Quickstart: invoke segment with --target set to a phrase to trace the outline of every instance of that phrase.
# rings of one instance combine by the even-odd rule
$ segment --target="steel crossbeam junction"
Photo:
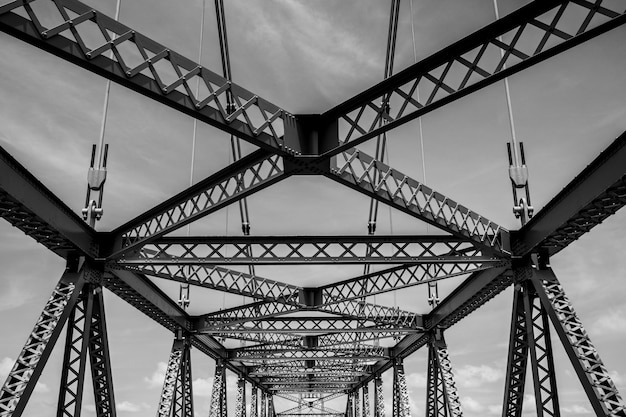
[[[385,417],[383,374],[392,373],[392,417],[411,416],[405,359],[421,348],[428,349],[426,403],[427,416],[462,416],[462,395],[457,389],[444,332],[506,289],[515,287],[502,416],[521,417],[528,380],[532,380],[535,407],[539,416],[561,416],[552,350],[555,343],[562,344],[596,416],[626,416],[624,402],[548,261],[626,204],[626,133],[620,136],[519,230],[510,231],[437,190],[393,168],[378,150],[374,157],[357,147],[427,114],[626,23],[626,4],[622,1],[584,0],[535,0],[392,76],[400,0],[392,0],[385,80],[316,116],[293,114],[231,81],[224,2],[215,0],[223,72],[222,76],[79,0],[15,0],[0,5],[0,31],[230,135],[235,161],[109,232],[97,232],[4,149],[0,147],[0,217],[67,261],[67,268],[52,293],[0,391],[0,417],[21,416],[63,328],[66,332],[57,416],[80,416],[86,374],[92,378],[97,416],[117,416],[103,298],[105,288],[170,331],[174,336],[158,407],[158,416],[194,416],[191,350],[195,349],[216,361],[210,404],[210,417],[228,416],[227,372],[237,374],[236,417],[314,416]],[[317,176],[406,215],[417,224],[426,224],[436,232],[423,235],[313,235],[268,236],[251,234],[246,198],[296,175]],[[294,270],[311,265],[366,265],[363,274],[325,278],[325,284],[309,287],[257,273],[254,267],[288,265]],[[181,283],[196,291],[229,293],[243,300],[242,304],[192,315],[156,284],[160,280]],[[375,296],[446,280],[455,287],[426,311],[413,311],[377,303]],[[182,235],[182,228],[236,203],[240,205],[244,236]],[[275,398],[298,404],[282,411],[275,409]],[[327,404],[338,399],[347,401],[341,412]],[[242,155],[239,140],[256,149]],[[58,18],[53,23],[45,10],[54,10]]]

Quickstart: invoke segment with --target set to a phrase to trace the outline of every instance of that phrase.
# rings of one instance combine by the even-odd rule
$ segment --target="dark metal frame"
[[[626,13],[590,0],[536,0],[321,115],[293,115],[76,0],[51,0],[64,20],[57,27],[43,28],[29,1],[19,0],[0,7],[0,30],[261,148],[109,233],[97,233],[0,147],[0,216],[68,261],[68,265],[0,393],[0,416],[20,416],[65,322],[69,323],[58,415],[79,415],[86,356],[89,350],[99,416],[115,414],[101,290],[105,287],[176,334],[160,407],[163,415],[191,415],[191,345],[218,361],[211,407],[212,415],[226,415],[225,368],[239,374],[242,394],[247,380],[253,386],[252,399],[260,393],[259,417],[274,417],[273,395],[288,395],[290,391],[337,395],[350,393],[347,414],[360,415],[357,392],[375,380],[375,417],[383,415],[381,372],[394,368],[394,417],[407,415],[408,400],[401,360],[423,346],[429,346],[429,392],[443,392],[446,404],[432,408],[460,416],[460,403],[449,394],[453,384],[441,333],[516,282],[504,415],[520,415],[525,371],[529,354],[539,409],[559,415],[547,318],[551,320],[597,415],[626,415],[622,400],[548,264],[548,259],[626,204],[626,133],[617,139],[520,230],[511,232],[365,153],[355,146],[625,23]],[[171,238],[164,235],[289,177],[302,174],[322,175],[440,229],[447,237],[317,237]],[[220,267],[219,263],[391,263],[402,265],[318,288],[303,288]],[[147,275],[252,297],[254,304],[193,318],[155,286]],[[422,315],[364,303],[360,297],[459,275],[468,277],[430,312]],[[585,9],[586,16],[574,33],[558,29],[559,20],[571,6]],[[103,44],[90,50],[80,36],[79,25],[92,25],[102,32]],[[256,342],[242,349],[227,349],[209,334]],[[332,319],[274,317],[298,311],[320,311],[338,316]],[[537,45],[520,47],[528,26],[544,32]],[[378,337],[400,337],[395,347],[385,349],[363,343]],[[143,59],[131,64],[120,44],[134,46]],[[156,62],[170,64],[179,78],[166,81]],[[488,63],[487,49],[505,52],[495,66]],[[207,92],[197,96],[189,86],[198,80]],[[457,86],[447,76],[460,70],[465,74]],[[592,28],[588,25],[595,16],[603,20]],[[337,415],[335,410],[321,410],[324,415]],[[417,100],[418,87],[426,100]]]

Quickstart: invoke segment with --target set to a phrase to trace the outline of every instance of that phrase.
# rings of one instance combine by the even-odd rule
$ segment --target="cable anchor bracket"
[[[81,211],[83,219],[93,228],[96,221],[101,219],[103,214],[102,202],[103,202],[104,187],[107,175],[107,170],[108,144],[105,144],[102,161],[98,163],[98,167],[95,167],[96,153],[97,146],[95,143],[92,148],[92,152],[90,166],[87,177],[87,188],[86,193],[85,206]],[[97,193],[97,197],[92,199],[92,192]]]
[[[523,226],[534,215],[534,208],[531,203],[528,179],[528,170],[526,163],[523,142],[519,142],[519,154],[521,157],[521,162],[515,158],[511,143],[507,141],[507,147],[509,163],[509,175],[511,182],[514,203],[513,206],[513,212],[516,218],[520,219]],[[517,195],[519,191],[523,196]]]

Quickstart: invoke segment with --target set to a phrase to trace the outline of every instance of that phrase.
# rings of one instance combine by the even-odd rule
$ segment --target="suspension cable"
[[[504,81],[511,139],[511,143],[507,143],[507,148],[509,160],[509,176],[511,181],[513,198],[514,202],[513,208],[513,212],[516,217],[520,219],[522,226],[533,216],[534,209],[531,203],[528,179],[528,170],[525,159],[523,143],[517,140],[512,107],[509,83],[508,77],[504,77]],[[493,0],[496,21],[500,19],[497,0]],[[518,199],[518,190],[524,190],[525,196]],[[504,60],[504,49],[499,47],[501,60]],[[502,69],[506,71],[506,63],[502,61]],[[502,36],[498,36],[498,39],[503,45]]]
[[[512,149],[514,163],[517,165],[521,165],[521,157],[520,157],[513,116],[508,77],[505,77],[504,79],[506,99],[509,118],[509,124],[511,136],[513,151]],[[498,7],[497,0],[493,0],[495,14],[496,20],[500,19],[499,15],[499,11]],[[501,59],[505,58],[504,57],[504,51],[501,47],[500,50]],[[506,63],[504,63],[502,69],[505,70],[507,69]],[[498,39],[502,44],[502,38],[500,35]]]
[[[179,305],[185,310],[190,304],[190,286],[189,281],[191,273],[191,265],[189,268],[189,272],[185,274],[186,282],[179,285]],[[195,156],[197,137],[197,129],[198,121],[194,117],[193,121],[192,142],[189,182],[189,187],[193,186],[195,163]],[[199,40],[198,64],[201,65],[203,53],[203,46],[204,32],[206,0],[202,0],[201,20]],[[197,80],[195,95],[198,97],[200,88],[200,79]],[[187,236],[190,236],[191,230],[191,224],[187,224]]]

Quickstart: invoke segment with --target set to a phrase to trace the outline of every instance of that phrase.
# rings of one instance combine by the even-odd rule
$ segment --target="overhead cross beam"
[[[327,156],[336,155],[462,97],[494,83],[614,28],[626,22],[626,11],[617,4],[610,5],[606,2],[586,0],[548,0],[532,2],[400,72],[328,111],[320,117],[322,125],[332,126],[333,133],[337,138],[334,143],[330,140],[320,141],[324,146],[319,152]],[[575,15],[581,15],[575,22],[561,23]],[[598,20],[599,24],[591,25],[592,18]],[[416,96],[419,89],[421,100]],[[538,31],[542,36],[535,36]]]
[[[124,255],[115,261],[120,265],[211,265],[221,264],[240,265],[257,264],[346,263],[405,263],[420,264],[435,263],[439,264],[460,263],[499,262],[499,257],[476,248],[473,242],[450,236],[264,236],[229,236],[227,237],[162,237],[143,245],[137,250]]]
[[[41,21],[42,16],[26,2],[19,0],[0,6],[0,29],[44,50],[208,124],[262,147],[283,155],[295,153],[283,136],[286,123],[293,123],[291,116],[280,108],[219,75],[96,10],[76,0],[49,0],[59,12],[62,21],[55,27],[43,27]],[[93,39],[85,40],[80,34],[83,29],[102,34],[99,41]],[[235,112],[226,112],[226,95],[232,96],[235,106]],[[200,83],[199,94],[194,93],[196,83]],[[168,76],[173,71],[176,77]]]

